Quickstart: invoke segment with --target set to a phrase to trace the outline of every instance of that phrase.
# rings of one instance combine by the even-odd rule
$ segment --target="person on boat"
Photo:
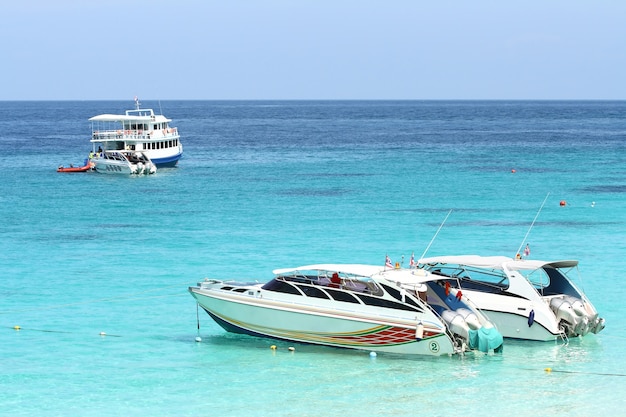
[[[337,272],[334,272],[331,278],[331,282],[329,286],[336,288],[339,288],[341,284],[341,280]]]
[[[89,159],[93,159],[94,157],[94,153],[92,150],[89,154]]]

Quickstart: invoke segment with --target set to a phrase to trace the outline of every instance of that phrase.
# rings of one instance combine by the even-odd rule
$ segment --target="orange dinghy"
[[[68,167],[60,166],[57,168],[57,172],[73,173],[76,172],[86,172],[92,169],[92,163],[88,160],[86,160],[84,165],[83,166],[75,167],[71,165]]]

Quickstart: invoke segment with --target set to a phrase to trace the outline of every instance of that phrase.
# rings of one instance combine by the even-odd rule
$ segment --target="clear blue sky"
[[[0,27],[0,100],[131,99],[136,95],[143,99],[626,99],[626,0],[457,0],[175,0],[2,0],[2,23]]]

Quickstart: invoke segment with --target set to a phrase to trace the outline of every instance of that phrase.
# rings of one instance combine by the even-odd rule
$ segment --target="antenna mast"
[[[522,247],[535,223],[535,222],[543,208],[550,194],[549,191],[543,202],[531,224],[518,249],[516,252],[515,256],[521,252]]]
[[[441,229],[447,220],[452,211],[452,209],[451,208],[443,221],[439,227],[437,231],[431,240],[429,244],[419,259],[420,259],[424,258],[425,255],[434,241],[438,234]]]

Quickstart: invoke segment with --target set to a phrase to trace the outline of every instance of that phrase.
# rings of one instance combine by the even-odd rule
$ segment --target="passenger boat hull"
[[[182,156],[182,151],[170,156],[160,157],[153,156],[148,152],[145,153],[152,161],[156,166],[158,168],[175,168]]]

